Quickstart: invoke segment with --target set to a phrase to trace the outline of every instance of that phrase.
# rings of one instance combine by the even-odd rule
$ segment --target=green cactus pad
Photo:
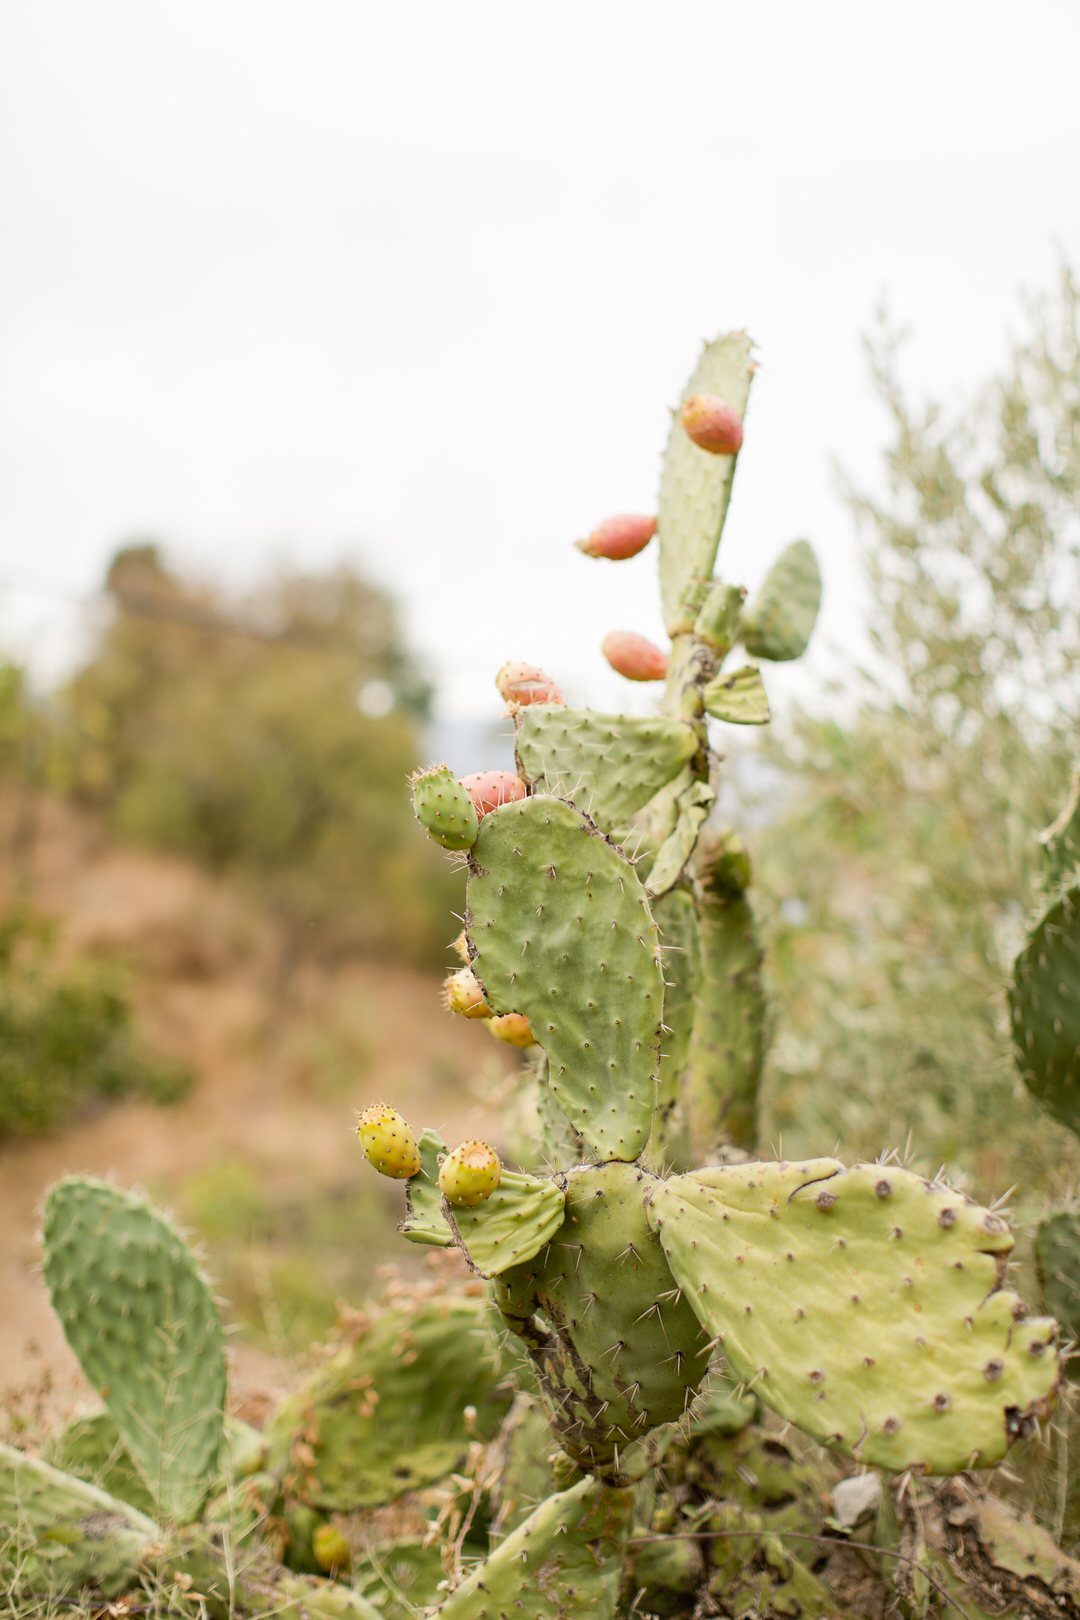
[[[398,1225],[398,1231],[414,1243],[445,1248],[453,1244],[453,1234],[442,1212],[442,1196],[438,1186],[439,1156],[447,1153],[447,1146],[437,1131],[426,1127],[417,1144],[421,1165],[419,1173],[408,1180],[406,1186],[407,1218]]]
[[[610,1620],[615,1615],[624,1556],[633,1513],[633,1491],[605,1486],[592,1479],[583,1479],[567,1490],[549,1496],[475,1569],[438,1610],[439,1620],[553,1620]]]
[[[540,795],[502,806],[484,818],[470,860],[467,925],[475,969],[496,1012],[522,1012],[549,1058],[549,1087],[594,1157],[633,1161],[646,1145],[651,1125],[663,1003],[663,983],[655,928],[642,887],[632,868],[574,807],[553,796]]]
[[[724,1141],[752,1150],[756,1137],[758,1088],[765,1055],[766,1005],[761,976],[763,954],[750,905],[745,895],[704,884],[700,915],[701,975],[684,1084],[683,1103],[695,1162],[707,1162]]]
[[[49,1447],[48,1459],[55,1466],[95,1485],[147,1515],[154,1513],[154,1503],[141,1476],[132,1462],[119,1429],[106,1410],[71,1421]]]
[[[556,1182],[521,1173],[504,1170],[498,1187],[486,1201],[472,1209],[455,1209],[451,1213],[463,1246],[474,1269],[486,1277],[493,1277],[513,1266],[531,1261],[557,1232],[563,1221],[564,1193]]]
[[[710,584],[694,623],[694,633],[697,638],[706,642],[718,658],[722,659],[738,639],[742,607],[746,593],[744,587],[724,584],[716,580]]]
[[[695,615],[693,582],[711,579],[720,536],[730,499],[736,457],[710,454],[690,441],[676,411],[672,424],[663,468],[658,506],[659,570],[665,625],[670,636],[691,630]],[[693,394],[711,394],[719,397],[744,417],[754,365],[750,357],[751,343],[744,332],[725,334],[707,346],[681,397],[680,404]]]
[[[44,1220],[44,1272],[53,1305],[69,1343],[92,1386],[98,1390],[163,1516],[181,1520],[196,1511],[214,1474],[222,1441],[226,1370],[223,1335],[210,1289],[180,1231],[144,1198],[93,1178],[70,1177],[52,1186],[46,1198]]]
[[[700,985],[702,961],[700,932],[695,897],[687,888],[674,888],[651,906],[660,935],[665,982],[664,1024],[656,1107],[649,1150],[654,1161],[685,1170],[688,1163],[683,1123],[676,1114],[680,1085],[687,1065]]]
[[[606,834],[623,825],[666,783],[673,779],[702,746],[693,726],[679,720],[613,715],[549,705],[537,705],[522,709],[516,747],[521,768],[526,779],[559,796],[571,799]]]
[[[1013,1241],[1005,1221],[964,1197],[893,1165],[844,1167],[825,1158],[800,1164],[766,1163],[705,1170],[656,1185],[649,1212],[674,1275],[708,1331],[721,1343],[728,1366],[768,1404],[817,1440],[874,1467],[948,1473],[998,1463],[1014,1437],[1032,1432],[1050,1406],[1060,1377],[1052,1319],[1030,1319],[1016,1295],[1002,1286]]]
[[[1053,900],[1032,929],[1025,946],[1016,959],[1009,994],[1015,1055],[1023,1080],[1034,1096],[1054,1117],[1074,1131],[1080,1132],[1080,887],[1073,887]]]
[[[5,1444],[0,1444],[0,1572],[6,1590],[10,1582],[16,1589],[64,1594],[92,1582],[110,1597],[130,1586],[144,1557],[162,1538],[161,1529],[139,1510],[100,1489]]]
[[[1035,1238],[1035,1259],[1045,1306],[1074,1340],[1080,1339],[1080,1212],[1072,1209],[1052,1212],[1038,1223]],[[1080,1378],[1080,1364],[1072,1360],[1066,1363],[1066,1370],[1073,1379]]]
[[[769,703],[760,672],[756,667],[747,665],[734,672],[715,676],[702,690],[702,701],[707,712],[715,718],[732,724],[749,725],[763,725],[769,723],[770,717]]]
[[[418,1303],[391,1308],[359,1328],[357,1336],[323,1363],[302,1387],[280,1406],[267,1431],[270,1471],[285,1477],[288,1497],[323,1512],[346,1512],[387,1502],[408,1491],[423,1488],[463,1463],[471,1440],[492,1438],[511,1401],[500,1385],[501,1369],[486,1330],[488,1301],[465,1295],[436,1295]],[[462,1413],[470,1405],[476,1408],[476,1419],[469,1425]]]
[[[1039,842],[1043,850],[1045,866],[1044,877],[1047,888],[1051,889],[1060,884],[1080,867],[1080,766],[1075,766],[1072,774],[1068,799],[1062,811],[1052,824],[1040,835]]]
[[[513,1268],[496,1281],[496,1299],[509,1325],[525,1342],[552,1412],[552,1423],[561,1445],[583,1468],[621,1472],[614,1459],[656,1426],[681,1417],[708,1367],[708,1340],[688,1302],[681,1297],[644,1212],[643,1198],[657,1182],[638,1167],[616,1162],[569,1172],[566,1177],[566,1219],[560,1232],[534,1263]],[[535,1312],[542,1312],[546,1328],[532,1320]]]
[[[434,840],[450,851],[470,849],[477,836],[478,818],[471,798],[449,767],[444,764],[417,774],[412,780],[413,804],[416,816]]]
[[[679,881],[695,848],[701,829],[716,799],[715,789],[705,780],[693,780],[678,797],[677,804],[677,818],[673,830],[658,849],[647,878],[647,891],[651,901],[664,895]]]
[[[799,658],[805,651],[816,621],[821,599],[821,577],[814,551],[807,541],[799,540],[786,547],[770,570],[758,593],[743,610],[739,633],[743,646],[750,655],[776,661],[789,661]]]

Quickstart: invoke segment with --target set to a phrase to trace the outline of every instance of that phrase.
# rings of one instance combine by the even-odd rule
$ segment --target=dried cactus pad
[[[1053,900],[1030,934],[1016,961],[1009,993],[1014,1043],[1019,1070],[1029,1090],[1055,1118],[1075,1131],[1080,1131],[1080,887],[1074,887]]]
[[[788,546],[773,565],[759,591],[743,611],[739,636],[749,654],[775,661],[789,661],[799,658],[805,651],[816,621],[821,598],[821,577],[813,549],[806,540],[798,540]]]
[[[92,1178],[70,1177],[55,1184],[47,1195],[44,1218],[44,1271],[53,1305],[68,1341],[92,1386],[98,1390],[163,1516],[182,1520],[197,1509],[213,1476],[222,1441],[226,1375],[224,1341],[211,1291],[182,1235],[165,1216],[139,1195]]]
[[[487,1200],[475,1208],[454,1211],[455,1223],[469,1258],[476,1270],[488,1277],[497,1275],[513,1266],[533,1259],[558,1231],[563,1222],[565,1195],[557,1183],[527,1174],[503,1170],[500,1184]]]
[[[549,1058],[549,1084],[553,1095],[596,1159],[634,1161],[648,1141],[653,1109],[663,1003],[663,983],[656,934],[644,891],[631,866],[571,804],[546,794],[498,807],[482,821],[470,862],[467,924],[476,970],[497,1013],[522,1012]]]
[[[1017,1296],[1002,1286],[1013,1240],[1004,1220],[961,1195],[894,1166],[861,1165],[848,1170],[828,1159],[798,1164],[765,1163],[702,1171],[658,1184],[649,1212],[672,1270],[706,1328],[720,1340],[729,1367],[775,1410],[814,1437],[870,1466],[944,1473],[993,1464],[1049,1410],[1060,1377],[1053,1320],[1029,1317]]]
[[[573,800],[606,833],[624,825],[698,752],[701,743],[691,724],[662,717],[645,718],[545,705],[522,710],[516,749],[525,775],[553,793]]]

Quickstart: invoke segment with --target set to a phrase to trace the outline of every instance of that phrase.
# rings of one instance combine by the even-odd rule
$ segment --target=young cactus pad
[[[477,814],[471,797],[447,765],[439,765],[417,773],[412,779],[413,803],[416,817],[433,838],[445,848],[452,850],[468,849],[475,840],[478,824]]]
[[[44,1271],[52,1302],[68,1341],[92,1386],[98,1390],[163,1516],[182,1520],[197,1509],[213,1476],[222,1441],[226,1375],[224,1341],[212,1294],[187,1243],[170,1221],[141,1196],[93,1178],[69,1177],[49,1189],[44,1211]]]
[[[1033,928],[1024,947],[1016,959],[1009,995],[1014,1046],[1019,1070],[1029,1090],[1054,1117],[1074,1131],[1080,1131],[1080,887],[1073,887],[1053,898]]]
[[[467,925],[476,971],[496,1012],[523,1012],[550,1061],[549,1086],[593,1157],[632,1161],[643,1151],[651,1128],[663,1001],[663,983],[655,930],[643,890],[634,870],[573,806],[551,795],[539,795],[501,807],[484,818],[470,860]]]
[[[739,630],[740,639],[749,655],[776,661],[788,661],[800,658],[806,649],[817,618],[821,595],[821,578],[813,549],[806,540],[797,540],[787,547],[772,566],[759,592],[743,610]]]

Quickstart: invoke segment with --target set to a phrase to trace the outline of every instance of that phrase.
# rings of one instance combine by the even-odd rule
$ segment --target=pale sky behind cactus
[[[1059,245],[1080,264],[1076,110],[1080,9],[1070,0],[949,0],[642,4],[632,0],[546,5],[280,0],[7,0],[0,15],[0,638],[48,675],[74,655],[81,607],[119,541],[157,535],[178,560],[244,579],[278,554],[317,566],[347,553],[399,593],[412,642],[429,660],[446,717],[495,716],[494,670],[509,656],[542,662],[574,701],[647,709],[653,696],[608,672],[598,648],[607,629],[633,628],[662,640],[652,551],[619,566],[584,560],[569,544],[609,513],[653,509],[668,414],[704,337],[745,325],[761,356],[719,571],[754,587],[783,543],[804,534],[816,544],[826,577],[824,632],[810,661],[771,676],[772,691],[807,690],[829,665],[828,640],[850,648],[860,612],[851,521],[835,492],[831,457],[864,481],[877,481],[887,424],[875,406],[859,344],[883,292],[913,333],[904,372],[916,392],[965,393],[1002,362],[1023,319],[1018,290],[1051,284]]]

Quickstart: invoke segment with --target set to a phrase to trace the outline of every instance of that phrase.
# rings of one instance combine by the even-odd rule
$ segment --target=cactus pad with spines
[[[770,1407],[820,1441],[870,1466],[941,1473],[994,1465],[1017,1435],[1032,1433],[1052,1403],[1059,1377],[1052,1320],[1028,1317],[1017,1296],[1003,1286],[1013,1239],[1004,1220],[957,1193],[893,1165],[844,1167],[825,1158],[800,1164],[764,1163],[706,1170],[657,1184],[648,1213],[676,1278],[707,1330],[719,1340],[727,1363]]]
[[[694,635],[708,645],[716,657],[723,658],[737,641],[742,608],[746,593],[743,587],[724,584],[715,580],[709,586],[694,623]]]
[[[433,838],[447,850],[466,850],[475,842],[478,825],[477,813],[471,797],[448,766],[444,764],[417,773],[412,780],[413,806],[417,818]]]
[[[1080,1339],[1080,1211],[1072,1207],[1051,1212],[1039,1221],[1035,1236],[1035,1258],[1044,1304],[1073,1339]],[[1073,1379],[1080,1377],[1080,1365],[1076,1360],[1066,1361],[1066,1370]]]
[[[548,791],[570,799],[606,834],[625,824],[698,752],[702,743],[692,726],[680,720],[604,714],[593,711],[544,705],[520,711],[516,751],[525,776]]]
[[[412,1242],[430,1246],[450,1247],[454,1238],[442,1212],[442,1196],[438,1186],[439,1158],[447,1152],[447,1146],[437,1131],[427,1128],[422,1133],[417,1146],[420,1162],[419,1171],[408,1180],[406,1187],[407,1216],[397,1229]]]
[[[743,610],[739,633],[741,640],[749,655],[776,661],[790,661],[801,657],[807,646],[817,618],[821,595],[821,577],[814,551],[807,541],[799,540],[786,547],[769,571],[758,593]]]
[[[683,600],[693,600],[693,582],[711,579],[719,540],[730,500],[736,457],[709,454],[691,442],[676,413],[672,426],[664,461],[658,506],[659,570],[664,619],[669,636],[690,631],[697,611],[688,614]],[[754,366],[749,338],[742,332],[727,334],[706,346],[679,403],[693,395],[712,394],[724,400],[741,420],[744,415]]]
[[[759,670],[753,666],[745,666],[729,674],[718,674],[703,687],[702,696],[704,708],[713,717],[731,724],[762,725],[769,723],[770,715],[768,699]]]
[[[70,1177],[52,1186],[46,1198],[44,1220],[44,1270],[52,1301],[68,1341],[92,1386],[98,1390],[163,1516],[181,1520],[197,1509],[212,1478],[222,1443],[226,1372],[223,1336],[211,1291],[182,1235],[170,1221],[141,1196],[93,1178]]]
[[[701,981],[701,945],[697,903],[691,890],[678,886],[650,905],[660,933],[665,985],[664,1023],[657,1097],[650,1148],[652,1160],[681,1169],[688,1167],[684,1122],[675,1115],[689,1055]]]
[[[1033,928],[1024,947],[1016,959],[1009,996],[1016,1061],[1027,1088],[1054,1117],[1073,1130],[1080,1132],[1080,887],[1073,887],[1054,897]]]
[[[664,990],[655,927],[635,871],[574,807],[550,795],[539,795],[498,808],[484,819],[470,857],[467,926],[476,971],[496,1012],[522,1012],[549,1058],[549,1087],[591,1153],[600,1159],[635,1160],[648,1140],[653,1109]]]
[[[487,1200],[474,1209],[454,1209],[452,1217],[462,1244],[474,1269],[490,1278],[533,1259],[558,1231],[563,1222],[564,1194],[556,1182],[521,1173],[503,1170],[500,1185]]]
[[[694,779],[680,794],[676,802],[676,819],[674,827],[657,851],[648,873],[647,884],[650,899],[657,899],[666,894],[681,878],[694,850],[702,827],[716,798],[715,790],[706,780]]]

